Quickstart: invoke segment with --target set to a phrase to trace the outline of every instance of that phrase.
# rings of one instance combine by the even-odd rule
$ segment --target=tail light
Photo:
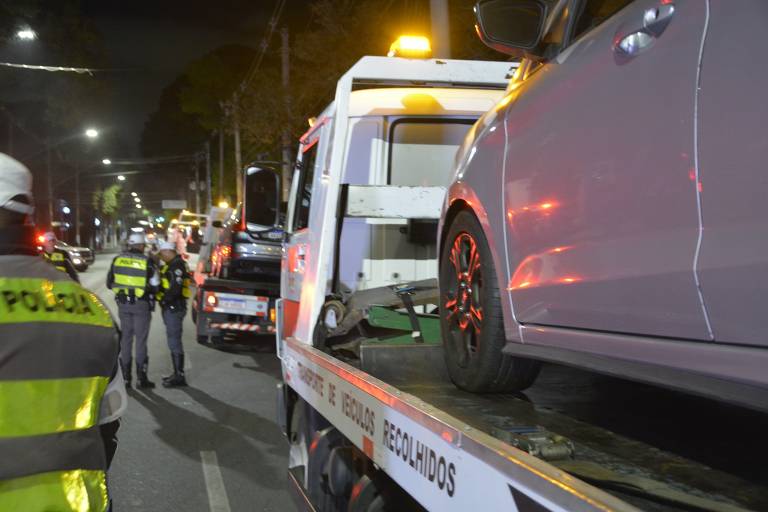
[[[206,311],[213,311],[217,307],[218,303],[218,298],[214,294],[210,293],[206,293],[205,296],[204,307]]]
[[[269,318],[270,322],[274,324],[276,321],[276,310],[275,308],[271,308],[269,311]]]

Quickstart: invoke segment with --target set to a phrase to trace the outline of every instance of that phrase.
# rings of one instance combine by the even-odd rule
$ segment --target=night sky
[[[139,154],[138,144],[143,126],[149,114],[155,110],[162,89],[170,83],[189,62],[222,45],[236,43],[256,48],[261,40],[267,22],[274,6],[274,0],[164,0],[160,1],[84,0],[83,13],[92,19],[103,36],[110,61],[110,67],[121,70],[107,73],[116,98],[111,112],[105,112],[104,123],[110,125],[118,134],[131,156]],[[304,2],[300,0],[289,0],[284,14],[294,16]]]

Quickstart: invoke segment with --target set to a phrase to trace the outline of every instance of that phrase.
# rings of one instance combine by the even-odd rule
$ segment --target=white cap
[[[159,245],[158,250],[162,251],[163,250],[171,250],[175,251],[176,249],[176,245],[172,242],[166,241],[162,241]]]
[[[30,215],[35,212],[32,204],[32,176],[29,170],[23,164],[11,157],[3,153],[0,153],[0,207],[15,212]],[[20,195],[25,196],[30,204],[25,204],[21,202],[13,200],[14,197]]]
[[[142,245],[146,244],[145,235],[141,233],[133,233],[129,236],[128,240],[128,244],[131,245]]]
[[[52,232],[47,232],[42,235],[43,240],[47,242],[56,241],[56,235]]]

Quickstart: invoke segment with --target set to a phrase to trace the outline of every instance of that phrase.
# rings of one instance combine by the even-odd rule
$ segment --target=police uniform
[[[124,385],[117,363],[119,346],[115,326],[107,309],[94,294],[86,290],[39,257],[35,246],[33,229],[28,226],[0,227],[0,455],[0,510],[33,512],[56,511],[88,512],[105,511],[109,506],[106,472],[116,449],[117,421],[126,404]]]
[[[136,363],[138,386],[143,387],[155,387],[147,378],[148,364],[147,342],[151,320],[151,314],[154,307],[153,282],[156,278],[156,268],[153,260],[138,250],[130,249],[114,258],[107,277],[107,287],[114,292],[118,306],[121,331],[120,345],[121,349],[121,364],[126,383],[129,387],[131,382],[131,368],[134,337],[136,344]]]
[[[161,306],[163,319],[166,327],[167,341],[171,355],[174,371],[172,375],[163,378],[163,385],[167,387],[181,385],[186,385],[184,370],[184,353],[182,341],[182,333],[183,321],[187,311],[187,301],[191,294],[191,279],[189,270],[186,263],[181,256],[177,255],[170,262],[163,264],[160,271],[161,283],[157,298]]]
[[[56,268],[61,271],[67,273],[67,275],[75,281],[79,283],[79,276],[76,270],[62,250],[55,249],[53,253],[42,252],[44,258]]]

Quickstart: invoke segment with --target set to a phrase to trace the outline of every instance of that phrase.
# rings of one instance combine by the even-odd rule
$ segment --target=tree
[[[184,113],[194,115],[201,126],[207,130],[217,129],[221,124],[223,114],[222,103],[230,100],[236,88],[242,81],[256,53],[251,49],[243,46],[229,45],[219,48],[194,61],[188,65],[184,73],[185,81],[181,88],[179,97],[181,109]]]

